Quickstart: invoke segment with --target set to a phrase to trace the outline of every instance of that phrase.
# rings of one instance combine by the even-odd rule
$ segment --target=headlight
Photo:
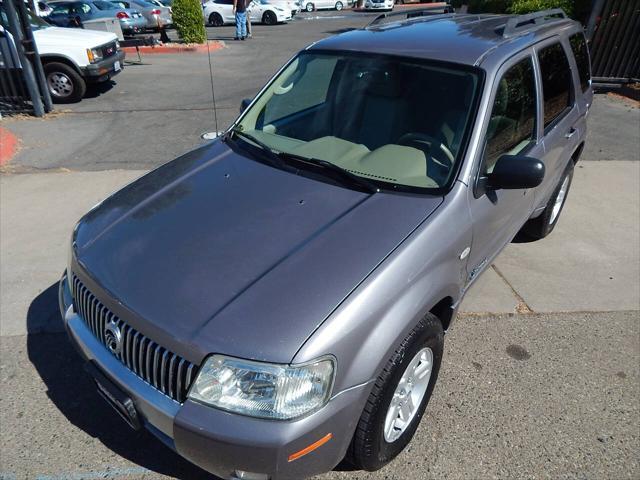
[[[95,48],[91,49],[87,49],[87,53],[88,59],[90,63],[94,63],[102,60],[103,58],[102,52],[100,48]]]
[[[224,410],[255,417],[283,420],[296,418],[318,409],[325,405],[330,398],[334,374],[334,360],[330,357],[325,357],[309,363],[297,365],[270,364],[238,359],[214,354],[206,360],[189,392],[190,398]]]

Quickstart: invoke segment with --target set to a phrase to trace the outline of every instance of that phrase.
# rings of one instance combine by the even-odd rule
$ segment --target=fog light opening
[[[266,474],[257,473],[235,470],[231,480],[269,480],[269,476]]]

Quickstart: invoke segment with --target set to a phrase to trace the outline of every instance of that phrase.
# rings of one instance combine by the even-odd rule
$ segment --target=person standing
[[[244,0],[249,3],[248,4],[246,8],[247,28],[247,38],[251,38],[252,36],[251,12],[254,7],[255,9],[258,4],[257,4],[256,0]]]
[[[233,0],[233,12],[235,15],[236,25],[236,29],[235,40],[245,40],[247,33],[247,25],[246,6],[247,0]]]

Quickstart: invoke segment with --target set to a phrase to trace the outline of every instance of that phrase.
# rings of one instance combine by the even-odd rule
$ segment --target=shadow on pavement
[[[88,84],[85,96],[85,98],[96,98],[105,93],[109,91],[116,85],[116,81],[108,80],[110,81],[100,82],[101,83]]]
[[[58,311],[57,300],[57,284],[54,284],[34,299],[29,308],[27,316],[27,327],[28,331],[27,344],[28,356],[47,388],[47,394],[55,405],[71,423],[93,437],[98,439],[108,448],[118,455],[151,471],[176,478],[194,480],[202,479],[213,480],[217,478],[196,467],[171,450],[146,431],[136,432],[128,427],[104,400],[97,393],[93,382],[83,368],[83,362],[68,340]]]

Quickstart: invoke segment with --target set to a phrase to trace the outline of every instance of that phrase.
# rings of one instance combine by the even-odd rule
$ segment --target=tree
[[[173,22],[181,38],[188,43],[205,43],[206,39],[206,34],[202,8],[200,0],[174,0],[172,6],[172,14]]]

